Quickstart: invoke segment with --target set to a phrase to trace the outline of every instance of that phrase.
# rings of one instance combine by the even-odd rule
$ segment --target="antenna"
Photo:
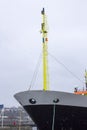
[[[47,25],[47,21],[45,13],[45,9],[43,8],[41,12],[42,16],[41,30],[42,35],[42,39],[43,51],[43,90],[46,90],[44,91],[48,90],[49,86],[48,88],[49,84],[49,83],[48,80],[49,82],[48,77],[48,52],[47,47],[48,49],[47,45],[48,41],[47,34],[48,34]]]
[[[85,68],[85,79],[86,91],[87,89],[87,72]]]

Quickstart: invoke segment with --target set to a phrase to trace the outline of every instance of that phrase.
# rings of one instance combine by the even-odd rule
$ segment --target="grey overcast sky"
[[[29,87],[38,59],[42,49],[40,29],[41,21],[41,11],[44,6],[47,14],[49,33],[48,35],[49,39],[48,47],[49,53],[53,55],[62,63],[73,73],[81,80],[79,80],[69,73],[62,65],[57,63],[50,55],[49,58],[49,71],[50,89],[53,90],[72,92],[76,86],[83,88],[84,84],[84,72],[87,67],[87,0],[0,0],[0,104],[4,104],[5,107],[18,106],[19,104],[14,98],[14,94],[18,92],[27,90]],[[41,79],[42,72],[40,67],[37,79],[31,89],[42,89],[42,77]]]

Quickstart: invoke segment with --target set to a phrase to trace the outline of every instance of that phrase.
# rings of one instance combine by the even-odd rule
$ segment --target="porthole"
[[[58,97],[57,99],[56,97],[53,101],[54,103],[58,103],[59,101]]]
[[[33,98],[29,99],[29,101],[31,104],[35,104],[36,102],[37,101]]]

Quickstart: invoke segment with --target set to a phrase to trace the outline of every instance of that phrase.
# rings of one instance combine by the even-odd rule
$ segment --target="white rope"
[[[54,103],[53,110],[53,114],[52,125],[52,130],[54,130],[55,122],[55,105]]]

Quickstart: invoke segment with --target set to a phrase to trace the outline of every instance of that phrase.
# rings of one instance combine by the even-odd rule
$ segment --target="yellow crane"
[[[46,90],[44,91],[48,90],[49,86],[49,81],[48,76],[49,78],[48,73],[48,49],[47,51],[48,47],[47,45],[48,41],[48,37],[47,36],[48,32],[47,25],[47,21],[45,13],[45,9],[43,8],[41,12],[42,16],[41,30],[42,35],[42,39],[43,51],[43,90]]]

